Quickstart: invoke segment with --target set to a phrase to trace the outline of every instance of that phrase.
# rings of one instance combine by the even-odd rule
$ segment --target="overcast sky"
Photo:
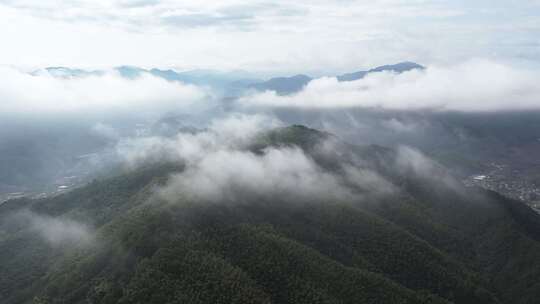
[[[473,1],[459,0],[376,0],[296,1],[222,0],[218,1],[196,0],[173,1],[169,0],[79,0],[73,1],[51,0],[0,0],[0,64],[31,67],[59,65],[85,67],[99,67],[125,64],[152,67],[235,69],[281,73],[286,72],[328,73],[351,71],[387,63],[409,60],[425,64],[451,64],[477,58],[501,61],[536,63],[540,61],[540,0],[477,0]]]

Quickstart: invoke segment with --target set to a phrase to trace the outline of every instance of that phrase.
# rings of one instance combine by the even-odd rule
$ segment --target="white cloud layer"
[[[80,114],[85,115],[98,112],[107,113],[132,113],[136,115],[144,112],[149,113],[180,109],[199,104],[209,97],[209,93],[198,87],[177,82],[171,82],[146,74],[134,79],[123,78],[118,73],[111,71],[101,75],[67,78],[55,77],[45,73],[33,75],[8,67],[0,67],[0,114]]]
[[[349,193],[335,176],[322,170],[299,149],[284,148],[280,149],[268,149],[261,156],[250,152],[230,150],[220,150],[204,155],[200,161],[190,164],[186,171],[173,177],[165,188],[160,191],[161,196],[171,199],[186,198],[196,201],[209,201],[218,202],[225,201],[242,202],[242,198],[267,197],[279,194],[282,199],[288,199],[295,201],[310,199],[345,199],[344,195]]]
[[[540,72],[522,69],[486,60],[475,60],[453,66],[444,67],[432,66],[423,71],[415,70],[399,74],[389,72],[373,73],[362,79],[349,82],[338,82],[336,78],[325,77],[313,80],[300,92],[292,95],[279,96],[273,90],[241,97],[239,101],[243,106],[318,108],[326,109],[341,108],[377,108],[399,110],[423,110],[488,111],[540,109]]]
[[[180,161],[188,163],[192,163],[199,162],[206,154],[225,149],[231,149],[245,146],[255,135],[264,130],[280,126],[281,122],[268,116],[260,115],[231,114],[225,118],[212,120],[206,130],[196,133],[180,133],[171,138],[158,136],[125,138],[120,141],[116,146],[116,155],[126,163],[129,167],[135,167],[142,163],[170,161]]]
[[[269,147],[258,153],[250,151],[248,147],[260,132],[280,126],[280,122],[266,116],[237,114],[218,120],[214,120],[206,130],[194,134],[181,133],[172,138],[154,137],[133,138],[120,141],[117,146],[117,155],[133,167],[150,162],[176,161],[185,164],[185,170],[172,176],[167,185],[158,191],[158,196],[172,202],[184,200],[211,202],[234,202],[241,203],[243,199],[271,198],[276,195],[289,201],[340,200],[360,199],[364,194],[389,194],[395,190],[394,186],[376,173],[359,167],[346,165],[340,172],[332,172],[322,168],[304,151],[296,147]],[[338,146],[330,140],[318,146],[318,154],[333,155],[337,153]]]
[[[350,164],[343,164],[342,170],[332,171],[323,168],[308,154],[296,147],[269,147],[258,153],[240,149],[222,147],[213,151],[206,152],[186,163],[186,168],[183,172],[173,175],[166,186],[157,192],[160,197],[172,202],[186,200],[198,202],[226,202],[239,203],[252,202],[257,199],[283,201],[290,203],[311,202],[360,201],[367,195],[386,195],[394,193],[397,188],[374,171],[354,166]]]

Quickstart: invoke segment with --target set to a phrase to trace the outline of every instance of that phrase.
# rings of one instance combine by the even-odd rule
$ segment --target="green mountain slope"
[[[299,147],[326,171],[342,175],[347,167],[370,168],[397,188],[391,193],[383,195],[351,186],[359,198],[330,200],[326,198],[298,199],[285,193],[266,196],[246,195],[241,201],[203,202],[179,195],[173,201],[161,199],[156,191],[166,184],[171,173],[184,171],[184,166],[176,164],[154,165],[95,182],[65,194],[40,200],[13,200],[0,205],[0,297],[3,303],[534,303],[540,294],[540,286],[537,279],[540,275],[540,228],[538,216],[525,207],[498,195],[477,189],[468,189],[445,181],[444,168],[432,167],[428,178],[417,171],[395,167],[397,151],[375,146],[358,147],[341,142],[334,136],[300,126],[293,126],[261,134],[246,149],[255,156],[265,154],[268,147]],[[84,243],[83,232],[60,242],[41,237],[42,232],[27,218],[53,223],[64,229],[74,226],[71,221],[83,223],[92,236]],[[332,143],[331,151],[319,149],[319,143]]]

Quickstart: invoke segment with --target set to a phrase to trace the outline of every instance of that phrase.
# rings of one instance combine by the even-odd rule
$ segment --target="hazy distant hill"
[[[350,73],[345,74],[337,76],[338,81],[351,81],[360,79],[366,76],[367,74],[376,72],[389,71],[393,72],[400,73],[416,69],[425,69],[425,67],[413,62],[402,62],[397,64],[380,66],[366,71],[361,71]]]
[[[0,296],[5,303],[354,303],[534,303],[540,295],[540,235],[538,215],[523,205],[488,192],[459,186],[449,180],[443,167],[415,160],[412,167],[400,167],[400,151],[377,146],[355,146],[343,142],[333,135],[300,126],[293,126],[259,134],[245,150],[251,159],[264,158],[269,148],[298,147],[319,165],[325,173],[338,176],[346,173],[344,167],[375,172],[396,187],[396,191],[382,196],[350,186],[361,195],[356,198],[331,200],[314,197],[307,200],[281,193],[261,197],[239,191],[235,200],[223,199],[210,203],[191,199],[179,192],[169,203],[162,201],[153,194],[165,184],[171,173],[184,171],[182,164],[153,165],[106,180],[95,181],[84,187],[53,198],[38,200],[13,200],[0,206]],[[49,223],[73,228],[77,220],[94,229],[93,244],[79,243],[81,234],[68,242],[54,245],[38,236],[35,226],[36,219],[42,229]],[[427,167],[430,175],[421,173]]]
[[[141,76],[145,73],[171,81],[179,81],[190,84],[203,85],[225,90],[225,93],[229,95],[238,93],[242,90],[251,88],[262,91],[267,90],[275,91],[281,95],[294,93],[300,90],[314,78],[301,74],[288,77],[277,77],[262,81],[249,72],[239,71],[223,72],[211,70],[197,70],[183,71],[179,72],[171,69],[160,69],[156,68],[148,69],[132,66],[120,66],[113,69],[123,77],[131,79]],[[336,76],[339,81],[351,81],[360,79],[370,73],[385,71],[389,71],[400,73],[416,69],[425,69],[421,65],[411,62],[402,62],[397,64],[380,66],[366,71],[360,71]],[[78,77],[97,76],[104,74],[106,71],[98,70],[92,70],[76,69],[65,67],[49,67],[42,70],[38,70],[32,73],[36,75],[44,71],[55,77],[70,78]]]
[[[280,95],[284,95],[294,93],[299,91],[314,78],[304,75],[296,75],[289,77],[280,77],[272,78],[266,81],[252,84],[249,87],[262,91],[268,90],[275,91]],[[411,62],[402,62],[397,64],[380,66],[366,71],[361,71],[335,76],[340,81],[351,81],[361,79],[370,73],[373,73],[385,71],[389,71],[397,73],[400,73],[416,69],[424,69],[424,67],[418,64]]]
[[[90,76],[98,76],[103,74],[103,71],[95,70],[88,70],[64,67],[48,67],[44,69],[32,72],[33,75],[38,75],[41,73],[47,73],[54,77],[67,78],[83,77]]]
[[[252,84],[249,87],[262,91],[268,90],[275,91],[279,94],[288,94],[296,92],[301,90],[312,78],[308,76],[304,75],[296,75],[289,77],[280,77],[272,78],[266,81],[258,83]]]
[[[248,84],[261,81],[250,73],[243,71],[229,71],[225,72],[212,70],[200,70],[177,71],[170,69],[163,69],[153,68],[149,69],[133,66],[119,66],[112,69],[125,78],[132,79],[142,76],[146,73],[169,81],[179,81],[184,83],[207,86],[211,86],[218,89],[227,89],[233,91],[240,87],[244,88]],[[94,76],[99,76],[104,74],[106,70],[87,70],[75,68],[63,67],[48,67],[44,69],[32,72],[33,75],[38,75],[41,73],[47,73],[55,77],[68,78],[72,78]]]

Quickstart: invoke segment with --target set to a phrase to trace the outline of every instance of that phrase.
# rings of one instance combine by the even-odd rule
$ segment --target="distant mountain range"
[[[345,74],[337,76],[338,81],[352,81],[360,79],[364,77],[368,74],[371,73],[387,71],[398,73],[400,73],[416,69],[425,69],[425,67],[416,63],[412,62],[402,62],[397,64],[391,65],[385,65],[374,68],[367,71],[361,71],[350,73]]]
[[[248,87],[258,90],[263,91],[275,91],[279,94],[288,94],[293,93],[299,91],[313,79],[306,75],[300,74],[295,76],[287,77],[280,77],[272,78],[266,81],[252,84]]]
[[[290,77],[280,77],[272,78],[264,82],[252,84],[250,87],[263,91],[268,90],[275,91],[279,94],[284,95],[298,92],[314,78],[301,74]],[[336,76],[339,81],[352,81],[361,79],[371,73],[387,71],[398,73],[400,73],[416,69],[422,69],[426,68],[414,62],[402,62],[397,64],[380,66],[366,71],[359,71]]]
[[[134,66],[120,66],[114,68],[122,77],[133,79],[148,74],[170,81],[178,81],[189,84],[202,85],[224,90],[231,93],[248,89],[254,89],[260,91],[264,91],[269,90],[281,95],[291,94],[299,91],[315,77],[301,74],[288,77],[277,77],[266,80],[266,81],[259,79],[251,73],[243,71],[236,71],[226,72],[211,70],[193,70],[180,72],[170,69],[146,69]],[[410,62],[403,62],[391,65],[385,65],[364,71],[360,71],[334,76],[340,81],[352,81],[360,79],[371,73],[387,71],[400,73],[416,69],[424,69],[425,67],[416,63]],[[33,75],[38,75],[45,72],[55,77],[67,78],[96,76],[102,75],[106,72],[102,70],[87,70],[64,67],[48,67],[44,69],[35,71],[34,70]]]
[[[118,73],[123,77],[129,79],[134,79],[142,76],[148,74],[170,81],[177,81],[190,84],[205,86],[209,86],[219,90],[226,90],[229,92],[245,88],[247,85],[263,81],[248,72],[242,71],[227,71],[227,72],[211,70],[192,70],[179,72],[171,69],[161,69],[155,68],[149,69],[133,66],[119,66],[112,69]],[[63,78],[76,78],[94,76],[99,76],[105,74],[107,70],[87,70],[75,68],[63,67],[47,67],[47,68],[36,70],[30,74],[37,76],[37,75],[48,74],[54,77]]]

